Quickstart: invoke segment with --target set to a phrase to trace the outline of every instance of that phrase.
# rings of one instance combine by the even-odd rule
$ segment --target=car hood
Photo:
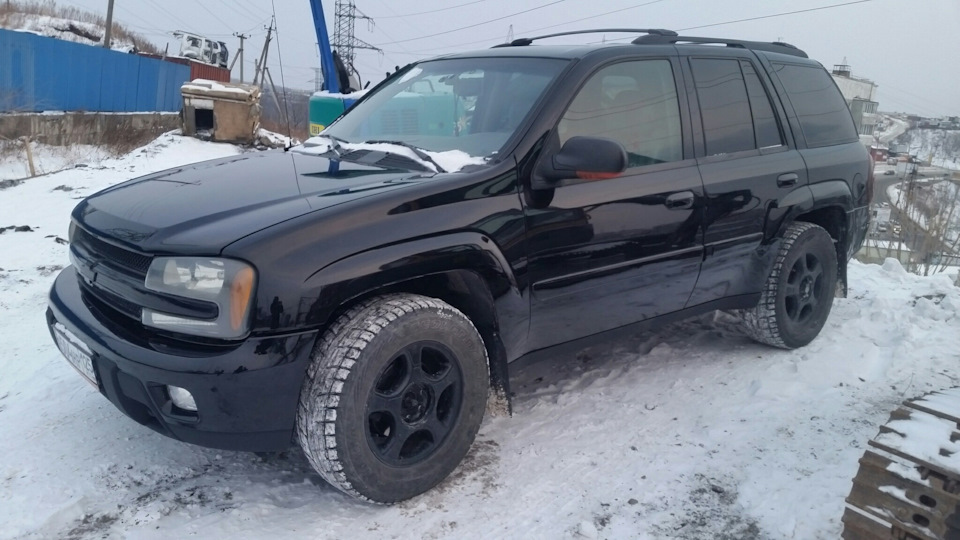
[[[92,195],[77,206],[72,217],[87,230],[138,250],[151,253],[208,254],[218,253],[228,244],[275,224],[349,201],[416,183],[432,176],[403,169],[393,169],[345,162],[281,151],[245,153],[237,156],[194,164],[160,172],[122,183]]]

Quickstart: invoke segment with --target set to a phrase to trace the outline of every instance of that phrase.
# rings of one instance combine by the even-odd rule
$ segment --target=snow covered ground
[[[925,161],[930,161],[931,165],[953,170],[960,170],[960,131],[955,131],[939,129],[913,129],[906,132],[895,141],[903,149]]]
[[[89,45],[99,45],[102,41],[105,27],[96,24],[52,16],[17,13],[10,13],[1,22],[0,26],[22,32],[28,32],[43,36]],[[111,49],[123,52],[129,52],[135,48],[132,41],[124,40],[114,36],[111,42]]]
[[[101,147],[88,145],[54,146],[34,142],[30,142],[36,175],[40,175],[58,171],[79,165],[85,166],[89,163],[97,163],[108,157],[109,153]],[[4,151],[0,153],[0,181],[7,180],[28,178],[30,174],[27,152],[24,144],[18,141],[4,141]]]
[[[925,278],[906,274],[893,260],[883,266],[852,264],[850,298],[837,300],[823,334],[804,350],[781,351],[756,344],[742,336],[732,316],[712,314],[623,340],[517,368],[513,381],[515,416],[486,419],[471,453],[451,478],[427,494],[393,507],[361,505],[321,483],[298,451],[267,457],[199,448],[170,440],[126,418],[85,382],[58,353],[44,325],[45,294],[56,272],[67,263],[67,247],[55,240],[66,236],[69,212],[79,198],[124,179],[186,162],[235,154],[236,148],[167,135],[131,155],[33,179],[0,191],[0,227],[29,225],[32,231],[0,233],[0,492],[0,539],[83,538],[377,538],[659,538],[708,539],[775,538],[814,539],[839,537],[844,500],[866,444],[901,400],[960,383],[960,291],[944,276]]]
[[[895,139],[904,133],[909,129],[909,122],[906,121],[894,116],[886,115],[881,115],[886,128],[877,132],[881,144],[887,145]]]

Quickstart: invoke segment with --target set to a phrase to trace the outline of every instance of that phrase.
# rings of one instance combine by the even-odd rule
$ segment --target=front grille
[[[96,300],[101,304],[119,313],[139,321],[141,320],[141,307],[109,291],[95,285],[89,285],[81,280],[81,291]]]
[[[151,257],[108,243],[97,238],[77,226],[72,241],[75,245],[80,246],[92,255],[94,260],[139,276],[145,277],[152,261]]]

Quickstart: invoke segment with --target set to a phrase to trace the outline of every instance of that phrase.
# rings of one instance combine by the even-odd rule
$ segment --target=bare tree
[[[944,271],[947,266],[958,265],[958,248],[960,248],[960,186],[948,180],[925,182],[918,181],[916,175],[912,174],[906,184],[898,204],[901,216],[906,218],[900,229],[899,240],[901,244],[906,241],[911,245],[914,255],[906,265],[908,271],[921,275],[927,275]]]

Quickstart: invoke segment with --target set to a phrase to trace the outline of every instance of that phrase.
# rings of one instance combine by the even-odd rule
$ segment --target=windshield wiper
[[[364,142],[364,144],[387,144],[401,146],[412,150],[418,157],[431,164],[435,167],[438,173],[446,173],[447,171],[440,166],[432,157],[421,149],[411,144],[402,141],[388,140],[369,140]]]
[[[337,137],[332,135],[324,134],[320,134],[315,137],[322,137],[327,139],[331,141],[330,147],[330,151],[332,151],[339,160],[343,152],[343,148],[341,147],[341,143],[349,142]],[[311,148],[311,147],[304,145],[304,148]]]

